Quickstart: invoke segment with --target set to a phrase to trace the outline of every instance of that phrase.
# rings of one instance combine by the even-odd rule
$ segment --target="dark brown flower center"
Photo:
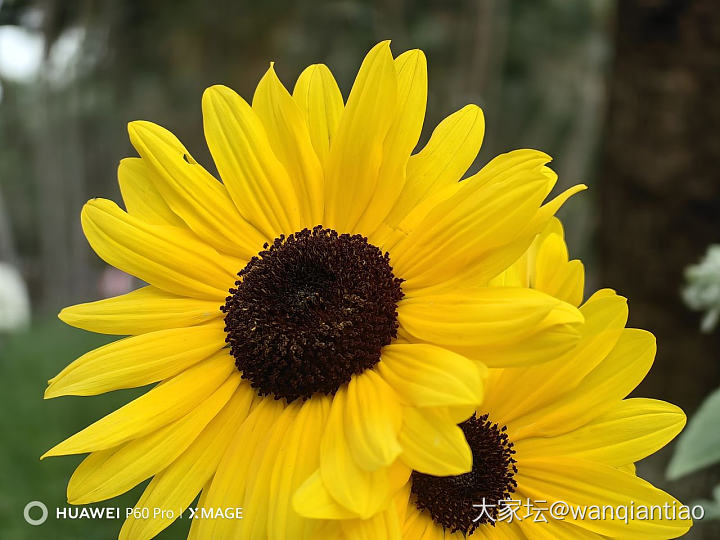
[[[318,226],[286,236],[281,236],[256,256],[238,274],[239,278],[221,310],[225,313],[226,338],[238,369],[260,395],[272,395],[277,399],[284,398],[289,402],[299,398],[307,399],[315,393],[333,394],[354,375],[372,367],[379,361],[382,347],[390,343],[397,333],[397,303],[402,297],[401,280],[393,275],[388,256],[360,235],[339,234],[333,230]]]
[[[517,486],[514,476],[518,472],[513,457],[515,453],[512,442],[508,438],[505,426],[500,428],[488,420],[488,415],[474,416],[460,424],[473,455],[473,467],[470,472],[456,476],[440,477],[413,472],[411,490],[417,507],[421,510],[427,511],[437,524],[452,532],[461,531],[466,534],[471,534],[479,525],[495,522],[502,501],[507,500]]]

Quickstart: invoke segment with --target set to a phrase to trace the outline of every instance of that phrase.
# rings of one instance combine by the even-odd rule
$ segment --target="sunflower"
[[[438,476],[417,469],[392,505],[370,520],[348,520],[339,523],[336,536],[350,538],[401,538],[405,540],[432,540],[473,538],[507,540],[531,539],[566,540],[612,538],[675,538],[686,532],[693,522],[681,513],[679,501],[636,476],[634,463],[659,450],[680,432],[686,421],[684,413],[674,405],[658,400],[626,397],[644,377],[653,362],[656,344],[652,333],[625,327],[628,314],[626,300],[607,288],[594,293],[580,308],[585,320],[577,348],[541,365],[490,370],[483,403],[461,426],[473,453],[473,470],[462,475]],[[578,306],[582,302],[584,275],[581,261],[569,261],[561,226],[555,219],[517,263],[492,282],[498,287],[528,285]],[[560,515],[568,507],[584,510],[586,515]],[[608,507],[621,508],[613,520]],[[606,508],[605,519],[599,512],[592,507]],[[557,515],[551,507],[561,508]]]
[[[149,122],[131,122],[128,135],[140,157],[121,160],[118,176],[126,211],[109,200],[93,199],[82,208],[81,225],[92,248],[103,260],[149,284],[127,295],[65,308],[59,317],[68,324],[94,332],[130,336],[85,354],[50,380],[45,397],[94,394],[156,383],[148,392],[52,448],[45,456],[89,453],[69,480],[68,501],[79,505],[111,498],[152,477],[136,507],[175,510],[160,516],[131,515],[120,532],[123,538],[149,538],[165,528],[202,491],[199,505],[209,508],[245,507],[243,518],[194,520],[191,534],[203,538],[241,537],[318,538],[323,523],[302,518],[290,504],[297,487],[329,498],[348,515],[366,519],[385,506],[406,482],[411,468],[442,476],[470,471],[473,456],[458,425],[482,399],[486,368],[543,362],[569,351],[577,341],[583,316],[573,305],[528,287],[490,287],[489,282],[523,253],[577,186],[543,205],[556,180],[544,153],[524,149],[498,156],[476,174],[458,183],[476,157],[485,130],[481,109],[470,104],[438,124],[424,149],[411,156],[422,129],[427,91],[425,55],[416,49],[393,58],[387,41],[376,45],[363,61],[346,104],[328,68],[316,64],[303,71],[290,95],[271,66],[258,85],[251,105],[224,85],[206,89],[202,102],[205,137],[222,182],[215,179],[169,131]]]

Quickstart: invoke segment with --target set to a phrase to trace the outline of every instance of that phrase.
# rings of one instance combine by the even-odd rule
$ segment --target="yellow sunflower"
[[[625,328],[628,313],[626,299],[605,288],[595,293],[579,307],[585,318],[579,343],[574,350],[542,365],[490,370],[484,401],[472,417],[460,424],[473,453],[473,470],[462,475],[436,476],[415,470],[394,504],[371,519],[340,521],[334,535],[339,538],[431,540],[475,538],[493,540],[567,540],[613,538],[675,538],[686,532],[692,523],[686,508],[683,515],[679,501],[636,476],[633,464],[660,449],[678,434],[687,420],[681,409],[664,401],[627,397],[650,369],[655,353],[655,338],[647,331]],[[528,285],[578,306],[582,302],[584,276],[581,261],[569,261],[560,223],[554,220],[522,258],[492,283],[498,287]]]
[[[210,87],[202,99],[205,136],[222,183],[205,170],[170,132],[150,122],[131,122],[128,135],[140,157],[121,161],[118,176],[126,211],[109,200],[93,199],[82,210],[82,227],[92,248],[103,260],[149,284],[120,297],[65,308],[59,317],[68,324],[95,332],[130,336],[83,355],[49,381],[46,397],[89,395],[159,382],[147,393],[53,447],[45,456],[89,453],[70,479],[67,499],[75,505],[109,499],[152,477],[137,507],[175,510],[160,516],[131,515],[120,531],[123,538],[149,538],[165,528],[202,491],[200,504],[210,508],[245,507],[243,518],[194,520],[192,534],[199,537],[316,538],[323,523],[302,518],[290,504],[297,487],[329,497],[349,515],[365,519],[384,507],[408,478],[410,467],[443,476],[471,470],[472,455],[458,424],[482,401],[486,368],[543,362],[566,352],[577,342],[583,315],[572,305],[532,288],[487,286],[523,252],[577,187],[543,205],[556,180],[545,154],[525,149],[500,156],[472,176],[458,183],[476,157],[484,132],[483,114],[470,104],[438,124],[425,148],[411,156],[422,129],[427,91],[425,56],[417,49],[393,58],[387,41],[368,52],[345,104],[329,69],[319,64],[304,70],[290,95],[271,67],[260,82],[250,105],[226,86]]]

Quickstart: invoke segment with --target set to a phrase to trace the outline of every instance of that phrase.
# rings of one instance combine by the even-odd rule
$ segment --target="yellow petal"
[[[377,187],[365,213],[361,216],[356,228],[361,231],[374,231],[390,211],[402,190],[405,182],[406,166],[410,154],[417,144],[422,129],[427,99],[427,67],[424,53],[416,49],[400,54],[394,61],[397,74],[397,105],[394,118],[384,141],[382,162],[378,175]]]
[[[132,514],[124,523],[119,536],[120,540],[150,539],[170,525],[195,498],[197,494],[211,479],[221,458],[231,439],[247,416],[255,393],[248,384],[241,384],[222,411],[212,420],[183,454],[155,476],[143,493],[135,507],[137,509],[147,508],[174,511],[174,516],[170,517],[168,513],[158,516],[151,514],[149,519],[136,518]],[[198,504],[198,508],[203,507],[205,489]],[[193,530],[198,523],[205,520],[192,520]],[[184,520],[188,518],[190,512],[186,511],[183,515]]]
[[[525,460],[516,478],[524,494],[533,499],[547,500],[549,505],[556,501],[562,501],[574,507],[600,506],[633,507],[637,511],[639,506],[662,506],[667,503],[670,507],[681,504],[671,496],[639,478],[607,465],[570,458],[556,459],[555,458]],[[581,519],[568,515],[564,520],[587,530],[614,538],[642,538],[647,537],[674,538],[686,532],[692,524],[692,520],[664,519],[656,510],[653,517],[648,514],[648,519],[629,520],[627,524],[621,519]]]
[[[484,183],[472,177],[462,182],[456,193],[436,205],[412,231],[395,245],[391,253],[393,266],[406,281],[404,286],[409,289],[436,285],[454,277],[459,273],[468,274],[482,270],[483,255],[512,243],[527,226],[537,212],[548,191],[548,180],[540,167],[535,170],[524,171],[503,182],[489,181]],[[437,264],[438,253],[442,253],[442,264]],[[527,237],[527,248],[535,234]],[[498,273],[503,269],[487,276],[487,280]],[[475,281],[481,284],[480,278],[485,276],[478,276]],[[408,219],[414,221],[412,214]]]
[[[408,505],[405,519],[402,524],[402,529],[403,539],[410,540],[445,540],[445,534],[443,528],[436,525],[430,516],[426,513],[422,512],[411,502]]]
[[[123,388],[134,388],[159,381],[174,376],[224,347],[224,322],[219,320],[214,323],[193,327],[159,331],[119,340],[89,352],[74,361],[53,378],[45,392],[45,399],[66,395],[94,395]]]
[[[309,224],[321,224],[323,216],[323,173],[320,162],[313,148],[308,127],[301,110],[282,84],[271,66],[259,83],[253,98],[252,107],[262,122],[274,152],[298,188],[302,215],[306,217]]]
[[[549,360],[571,349],[576,343],[579,336],[579,326],[584,319],[576,308],[533,289],[488,287],[439,294],[425,293],[407,297],[398,304],[398,316],[401,335],[408,334],[415,339],[433,343],[452,350],[476,360],[480,360],[491,367],[537,363]]]
[[[488,283],[520,258],[531,244],[532,240],[547,224],[558,210],[571,196],[587,188],[583,185],[578,185],[568,189],[550,201],[542,205],[530,221],[520,231],[515,239],[509,244],[491,250],[482,256],[482,265],[478,266],[470,265],[466,271],[459,271],[450,283],[445,283],[445,287],[454,283],[466,283],[470,281],[477,284]],[[549,181],[547,185],[552,185],[555,181]]]
[[[488,370],[483,365],[443,348],[426,344],[404,344],[394,343],[383,348],[378,370],[383,377],[405,402],[415,406],[424,407],[459,405],[479,405],[482,401],[485,378]]]
[[[400,434],[400,442],[403,448],[403,453],[401,458],[409,467],[422,473],[438,476],[458,475],[468,472],[472,469],[472,453],[467,443],[463,432],[442,409],[405,407],[403,411],[403,425]]]
[[[242,507],[248,509],[244,512],[242,523],[238,522],[230,527],[225,527],[215,532],[220,538],[238,538],[238,540],[248,540],[254,538],[269,538],[269,507],[278,501],[272,501],[269,491],[269,486],[272,481],[273,470],[280,456],[287,450],[286,441],[289,431],[295,422],[301,409],[301,404],[297,400],[284,408],[279,416],[273,422],[264,440],[257,448],[249,464],[249,470]],[[314,452],[318,454],[317,440]],[[312,452],[312,447],[308,446],[305,450]],[[293,471],[285,471],[287,475]]]
[[[149,433],[170,423],[186,414],[218,388],[235,369],[233,359],[224,351],[189,368],[173,378],[162,383],[138,398],[87,427],[49,450],[42,457],[73,454],[104,450]]]
[[[302,111],[307,123],[311,140],[313,147],[321,162],[325,165],[329,153],[331,142],[337,128],[344,106],[342,95],[329,69],[323,64],[315,64],[308,67],[300,74],[293,91],[293,97]]]
[[[362,469],[371,471],[389,465],[402,451],[396,437],[402,423],[402,408],[392,388],[374,370],[369,370],[353,377],[348,385],[344,417],[344,429],[348,447],[354,460]]]
[[[586,424],[612,407],[621,399],[627,396],[642,380],[652,365],[656,349],[655,338],[651,333],[636,329],[625,329],[613,351],[579,383],[572,391],[545,407],[533,410],[507,425],[515,440],[527,437],[547,437],[569,432]]]
[[[584,285],[584,269],[582,264],[579,260],[568,261],[567,247],[561,236],[557,234],[553,234],[546,237],[538,249],[535,260],[535,269],[533,283],[533,287],[552,296],[577,306],[582,300]]]
[[[281,443],[282,449],[275,458],[269,485],[264,487],[269,499],[267,533],[269,538],[320,538],[317,528],[321,524],[316,520],[310,520],[300,516],[292,507],[293,496],[297,488],[319,467],[319,441],[322,435],[330,406],[330,398],[325,396],[314,396],[304,403]]]
[[[129,442],[119,447],[92,453],[78,466],[70,480],[67,491],[68,501],[72,504],[84,504],[105,500],[123,493],[165,468],[183,453],[225,405],[236,390],[240,380],[240,372],[232,375],[211,395],[196,408],[184,417],[152,433]]]
[[[574,389],[591,370],[595,368],[611,351],[622,334],[628,315],[627,303],[626,299],[606,290],[601,290],[590,298],[580,309],[586,321],[580,328],[580,339],[574,349],[546,363],[535,366],[526,366],[522,371],[508,370],[494,375],[493,384],[489,384],[484,406],[493,413],[495,420],[507,423],[526,413],[548,406],[557,401],[560,397]],[[511,392],[516,398],[509,401],[506,396]]]
[[[217,467],[215,474],[204,501],[204,508],[212,509],[230,507],[245,507],[245,495],[247,486],[255,472],[251,467],[254,456],[261,456],[267,445],[268,435],[285,408],[284,403],[278,400],[268,399],[259,399],[250,414],[234,435]],[[238,536],[244,520],[204,519],[193,522],[191,534],[201,538],[234,538]],[[253,510],[247,506],[248,512]]]
[[[345,428],[345,416],[348,400],[348,388],[341,387],[334,396],[325,432],[321,441],[321,453],[320,470],[323,483],[334,499],[343,506],[363,519],[370,517],[386,503],[391,489],[386,470],[366,471],[360,468],[353,458],[350,450]]]
[[[549,516],[545,516],[549,522],[534,523],[532,518],[515,521],[514,522],[524,535],[522,538],[531,538],[539,540],[603,540],[605,537],[577,526],[572,523],[568,523],[556,520],[552,520]]]
[[[393,238],[390,252],[396,273],[406,279],[405,289],[464,283],[485,284],[513,264],[530,246],[536,235],[541,232],[565,200],[585,186],[575,186],[544,205],[539,205],[556,183],[557,175],[544,164],[550,160],[549,156],[537,151],[521,150],[502,155],[493,160],[475,175],[430,197],[417,206],[399,225],[402,235]],[[443,254],[443,265],[436,264],[438,252]]]
[[[243,262],[219,254],[211,247],[202,243],[182,229],[148,224],[124,212],[111,201],[100,199],[93,199],[84,206],[81,217],[84,232],[90,244],[97,254],[109,264],[129,273],[161,289],[178,295],[206,299],[224,300],[235,281],[235,274],[245,266]]]
[[[355,518],[357,515],[343,506],[334,499],[323,482],[319,469],[307,478],[305,482],[297,489],[293,497],[293,508],[298,514],[309,518],[338,520]]]
[[[636,398],[623,400],[607,412],[580,428],[560,436],[549,438],[533,438],[519,441],[514,445],[522,459],[538,457],[558,457],[567,455],[578,458],[605,463],[612,466],[618,467],[643,459],[663,447],[679,433],[685,425],[686,417],[682,410],[674,405],[658,400]]]
[[[154,331],[193,326],[220,318],[222,314],[219,301],[197,299],[174,295],[152,286],[146,286],[121,296],[76,305],[64,308],[58,316],[64,322],[72,326],[97,333],[119,335],[136,335]]]
[[[441,190],[459,181],[474,161],[482,144],[485,126],[484,117],[481,109],[475,105],[468,105],[444,119],[434,130],[428,143],[420,152],[410,157],[407,164],[407,180],[388,220],[389,225],[397,225],[419,203],[433,193]]]
[[[121,160],[118,169],[118,181],[122,197],[129,214],[150,223],[184,227],[184,222],[171,209],[162,197],[151,178],[153,173],[145,161],[140,158],[126,158]]]
[[[350,520],[341,522],[345,540],[402,540],[401,528],[397,513],[393,507],[389,509],[381,512],[368,519],[362,520]]]
[[[221,251],[247,260],[258,252],[267,239],[239,216],[224,186],[193,159],[187,150],[173,134],[158,125],[148,122],[138,121],[129,123],[128,128],[131,142],[153,173],[153,178],[155,186],[174,213],[180,216],[186,224],[204,240]]]
[[[300,203],[296,187],[273,152],[262,122],[244,99],[227,87],[216,85],[207,89],[203,96],[202,103],[205,137],[220,175],[231,197],[243,217],[265,234],[268,240],[296,231],[309,224],[302,220]]]
[[[355,232],[354,227],[365,211],[373,196],[377,185],[379,171],[382,161],[384,139],[393,120],[397,99],[397,77],[388,42],[382,42],[374,47],[365,58],[357,76],[332,142],[327,162],[325,188],[326,194],[325,225],[344,232]]]

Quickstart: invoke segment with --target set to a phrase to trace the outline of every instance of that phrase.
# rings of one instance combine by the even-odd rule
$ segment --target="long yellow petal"
[[[575,388],[589,372],[597,366],[611,351],[622,334],[628,315],[627,301],[610,290],[600,290],[579,309],[586,321],[580,328],[580,338],[576,347],[567,353],[541,365],[524,367],[522,372],[509,370],[494,374],[493,384],[489,384],[484,406],[491,412],[496,420],[506,423],[524,414],[550,405]],[[508,392],[512,392],[516,399],[507,400]]]
[[[682,410],[674,405],[658,400],[635,398],[624,400],[602,415],[580,428],[560,436],[548,438],[533,438],[519,441],[514,445],[518,453],[524,459],[538,457],[555,457],[568,456],[600,462],[617,467],[641,460],[663,447],[679,433],[685,425],[686,417]]]
[[[348,400],[347,389],[341,387],[334,396],[324,435],[321,441],[321,453],[320,470],[323,483],[334,499],[349,510],[364,519],[370,517],[386,504],[390,493],[390,483],[385,469],[366,471],[360,468],[354,459],[349,448],[345,428],[345,413]]]
[[[524,460],[516,479],[524,494],[534,500],[546,500],[549,506],[556,501],[562,501],[575,508],[592,506],[633,507],[637,511],[640,506],[650,507],[654,506],[661,507],[667,503],[669,507],[681,506],[677,500],[638,477],[621,471],[608,465],[570,458]],[[693,521],[684,519],[664,519],[657,507],[653,515],[648,514],[646,519],[628,520],[627,524],[621,519],[596,519],[566,516],[565,521],[587,530],[614,538],[674,538],[681,535],[691,527]]]
[[[217,530],[218,537],[225,538],[236,538],[240,540],[249,540],[255,538],[271,538],[268,533],[269,525],[269,508],[275,502],[270,499],[269,486],[272,480],[273,470],[281,454],[287,450],[286,439],[292,426],[296,421],[302,405],[297,400],[284,408],[280,415],[273,422],[263,442],[259,445],[250,462],[248,475],[242,507],[248,509],[244,512],[243,520]],[[314,453],[319,454],[318,441],[314,441],[315,446]],[[313,452],[313,447],[306,447],[307,452]]]
[[[264,487],[269,499],[267,533],[269,538],[293,538],[302,539],[322,538],[318,530],[321,522],[302,517],[292,508],[292,502],[295,491],[319,467],[319,443],[329,411],[330,398],[325,396],[315,396],[303,404],[294,422],[290,425],[285,437],[281,443],[283,449],[275,458],[269,485]]]
[[[472,453],[467,443],[463,432],[442,409],[405,407],[403,411],[403,425],[400,435],[400,442],[403,448],[401,458],[409,467],[422,473],[443,476],[457,475],[469,472],[472,468]]]
[[[539,540],[605,540],[608,538],[577,526],[575,524],[562,521],[553,520],[546,516],[548,522],[533,523],[533,517],[514,522],[524,535],[522,538],[531,538]],[[502,524],[497,526],[502,528]]]
[[[401,527],[399,522],[398,515],[393,506],[389,509],[378,513],[368,519],[362,520],[350,520],[341,522],[341,526],[344,534],[344,540],[402,540]]]
[[[145,161],[140,158],[126,158],[121,160],[118,169],[118,181],[122,197],[128,213],[150,223],[184,227],[184,223],[180,217],[174,213],[165,201],[152,180],[153,173]]]
[[[391,261],[398,275],[406,279],[405,288],[411,289],[436,285],[454,277],[459,272],[468,273],[476,267],[481,266],[484,254],[511,243],[533,218],[547,193],[547,180],[541,173],[534,176],[520,175],[502,183],[493,182],[488,185],[474,184],[472,178],[464,181],[456,193],[439,204],[404,238],[391,250]],[[437,264],[437,254],[442,253],[442,264]],[[528,246],[532,238],[527,237]]]
[[[204,244],[182,229],[148,224],[124,212],[113,202],[101,199],[93,199],[82,208],[81,220],[84,232],[90,244],[97,254],[109,264],[138,277],[151,284],[170,293],[204,299],[224,300],[236,279],[235,274],[245,266],[243,262],[217,253],[212,247]]]
[[[446,349],[432,345],[419,343],[407,344],[394,343],[383,348],[381,360],[377,369],[385,380],[405,402],[412,405],[429,407],[459,405],[479,405],[482,401],[484,393],[484,382],[488,372],[485,366]]]
[[[417,144],[423,125],[427,100],[427,65],[423,51],[415,49],[399,55],[394,61],[397,74],[397,105],[393,121],[384,140],[382,162],[378,175],[377,187],[371,200],[356,226],[358,231],[374,231],[390,211],[401,192],[405,183],[406,167],[410,154]]]
[[[397,97],[397,77],[388,42],[382,42],[374,47],[365,58],[357,76],[332,142],[327,162],[325,188],[326,194],[325,225],[345,232],[356,232],[354,227],[366,209],[374,194],[382,161],[384,139],[393,120]]]
[[[394,235],[390,244],[383,243],[389,250],[396,273],[406,279],[405,290],[458,283],[485,284],[513,264],[530,246],[536,235],[541,232],[565,200],[585,186],[575,186],[542,206],[542,202],[556,183],[557,175],[545,165],[551,158],[538,151],[521,150],[498,156],[475,175],[458,184],[450,186],[417,205],[399,225],[400,235]],[[437,253],[442,253],[443,264],[437,264]]]
[[[232,358],[225,352],[221,352],[193,366],[171,379],[160,384],[145,394],[87,427],[49,450],[42,457],[74,454],[104,450],[145,435],[170,423],[186,414],[218,388],[235,369]]]
[[[301,208],[296,187],[273,151],[262,123],[256,114],[243,98],[227,87],[218,85],[207,89],[203,95],[202,103],[205,137],[220,175],[231,197],[243,217],[266,235],[268,241],[282,234],[288,234],[312,224],[302,221]]]
[[[64,308],[57,316],[64,322],[74,327],[98,333],[117,335],[135,335],[167,329],[188,327],[211,321],[222,316],[219,301],[195,299],[171,294],[152,286],[146,286],[121,296],[76,305]]]
[[[293,97],[303,112],[309,129],[310,138],[314,149],[322,164],[326,164],[330,146],[340,120],[344,106],[342,95],[329,69],[323,64],[315,64],[308,67],[300,74],[293,91]]]
[[[509,423],[508,428],[515,440],[530,437],[546,437],[567,433],[584,425],[611,408],[621,399],[625,397],[640,383],[651,367],[656,351],[655,338],[651,333],[636,329],[625,329],[613,351],[596,367],[570,392],[548,406],[533,410]]]
[[[411,502],[408,506],[406,517],[402,525],[403,540],[446,540],[446,533],[444,529],[436,524],[429,515],[416,508]]]
[[[538,249],[535,259],[535,269],[533,279],[533,287],[552,296],[577,306],[582,300],[584,285],[584,268],[582,262],[578,260],[568,261],[567,245],[559,234],[552,234],[544,238]]]
[[[272,65],[257,85],[251,106],[263,123],[271,145],[277,157],[282,163],[288,174],[298,186],[299,198],[302,214],[311,225],[321,224],[324,210],[323,171],[310,139],[310,133],[300,108],[279,80]]]
[[[487,287],[440,294],[416,294],[404,299],[398,304],[398,317],[401,335],[411,335],[414,339],[436,344],[477,360],[481,360],[490,367],[500,367],[547,361],[569,350],[576,344],[579,337],[579,328],[584,319],[580,312],[573,306],[531,289],[496,287]]]
[[[238,214],[224,186],[192,158],[187,150],[174,135],[165,129],[150,122],[138,121],[129,123],[128,128],[131,142],[153,173],[154,184],[174,213],[180,216],[187,225],[205,241],[223,252],[234,255],[246,260],[255,255],[268,239],[263,236]]]
[[[357,517],[356,513],[349,510],[334,499],[323,482],[322,477],[319,470],[315,470],[296,491],[293,497],[293,508],[298,514],[308,518],[337,520],[346,519],[351,519]]]
[[[393,226],[401,222],[417,204],[432,194],[458,182],[474,161],[482,144],[485,126],[484,117],[481,109],[475,105],[468,105],[444,119],[434,130],[426,146],[419,152],[409,158],[407,165],[407,180],[391,214],[388,218],[388,223]]]
[[[204,499],[204,508],[211,509],[229,507],[245,507],[245,499],[246,489],[255,471],[251,467],[254,456],[261,456],[267,445],[268,436],[276,422],[280,417],[285,407],[282,401],[270,399],[260,399],[246,419],[234,435],[220,461],[211,484]],[[242,521],[219,519],[204,519],[193,522],[191,536],[195,535],[199,538],[233,538],[239,535],[238,529],[243,527]],[[247,511],[253,511],[248,506]]]
[[[159,331],[119,340],[89,352],[74,361],[53,378],[45,392],[45,399],[66,395],[94,395],[123,388],[133,388],[156,382],[176,375],[224,347],[224,322],[219,320],[214,323],[193,327]]]
[[[137,518],[132,515],[125,521],[119,535],[119,540],[148,540],[170,525],[191,502],[212,477],[220,460],[230,441],[246,418],[255,394],[248,384],[241,384],[227,404],[206,427],[182,455],[155,476],[143,493],[135,507],[173,511],[172,517],[167,513],[156,516],[153,509],[149,519]],[[205,490],[197,507],[203,507]],[[193,520],[193,530],[198,523],[205,520]],[[186,511],[183,516],[186,520],[190,513]]]
[[[393,389],[372,369],[352,378],[347,389],[347,398],[344,414],[344,430],[350,452],[354,460],[362,469],[371,471],[391,464],[401,451],[397,436],[402,420],[402,408]]]
[[[80,464],[71,477],[67,490],[68,501],[72,504],[84,504],[105,500],[128,491],[141,482],[165,468],[183,453],[196,439],[200,433],[225,405],[236,390],[240,382],[240,372],[232,375],[211,395],[190,413],[176,421],[154,432],[124,444],[119,447],[92,453]]]

